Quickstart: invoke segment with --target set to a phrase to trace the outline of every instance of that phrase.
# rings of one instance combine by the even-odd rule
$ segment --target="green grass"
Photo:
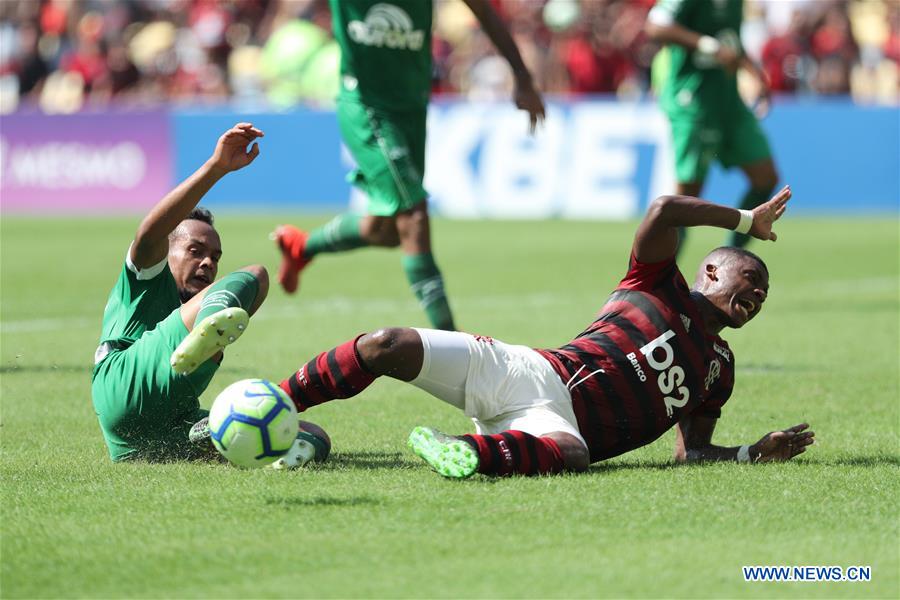
[[[792,464],[671,466],[672,433],[646,447],[575,476],[447,481],[433,474],[405,448],[405,437],[415,424],[435,425],[455,433],[471,429],[465,417],[412,387],[382,380],[356,399],[334,402],[306,414],[331,432],[334,457],[319,467],[296,472],[242,471],[223,464],[110,464],[88,395],[91,364],[106,295],[115,279],[137,220],[38,220],[2,218],[2,380],[2,596],[9,597],[869,597],[895,598],[900,595],[898,341],[898,229],[896,220],[786,220],[778,229],[779,243],[753,246],[770,263],[771,295],[762,316],[744,331],[726,333],[737,358],[737,391],[725,409],[713,441],[728,445],[751,443],[767,432],[808,420],[817,433],[818,444]],[[584,328],[624,272],[634,223],[515,222],[436,222],[434,241],[460,328],[510,341],[544,347],[564,343]],[[317,260],[307,271],[296,299],[275,289],[204,395],[207,405],[229,382],[246,377],[284,378],[311,356],[366,330],[385,325],[426,325],[407,289],[396,251],[371,250]],[[226,245],[221,272],[255,261],[278,266],[266,234],[277,218],[221,217],[219,225]],[[871,583],[744,583],[741,565],[871,565]],[[681,263],[689,278],[703,251],[724,240],[724,231],[695,231]]]

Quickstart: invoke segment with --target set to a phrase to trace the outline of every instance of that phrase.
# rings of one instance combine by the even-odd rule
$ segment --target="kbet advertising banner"
[[[135,213],[148,209],[172,188],[174,159],[170,144],[170,119],[165,111],[152,112],[99,112],[60,116],[35,113],[20,113],[0,118],[0,204],[4,212],[32,213],[57,212],[70,214],[83,212],[98,213]]]

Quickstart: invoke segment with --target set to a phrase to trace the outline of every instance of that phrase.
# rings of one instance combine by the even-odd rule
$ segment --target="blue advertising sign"
[[[654,197],[676,190],[668,122],[653,102],[625,103],[606,100],[551,102],[545,126],[534,138],[527,134],[527,117],[508,103],[480,104],[456,100],[433,102],[429,114],[425,185],[435,214],[455,218],[525,218],[622,219],[638,217]],[[792,214],[896,213],[900,202],[900,112],[894,107],[861,107],[849,101],[805,101],[780,100],[762,123],[770,139],[782,180],[793,186]],[[174,117],[177,177],[185,177],[208,156],[214,136],[238,120],[251,120],[266,131],[261,157],[252,168],[232,176],[210,193],[210,206],[246,210],[269,208],[303,211],[336,211],[365,205],[344,180],[353,163],[341,145],[333,112],[298,110],[286,113],[253,115],[222,112],[177,112]],[[747,188],[743,173],[713,168],[703,196],[724,203],[736,202]]]
[[[336,119],[333,111],[300,110],[277,113],[238,113],[231,110],[204,110],[174,111],[172,118],[174,148],[177,154],[176,175],[178,180],[187,177],[209,157],[219,135],[237,122],[251,122],[266,134],[260,141],[260,155],[249,168],[231,174],[218,183],[208,194],[202,203],[215,211],[221,208],[240,211],[288,210],[330,212],[346,210],[350,195],[350,186],[344,179],[350,167],[342,162],[342,148]]]
[[[73,213],[103,210],[141,212],[208,159],[218,135],[238,121],[251,121],[266,132],[259,157],[252,167],[230,175],[212,189],[203,203],[214,210],[332,212],[365,206],[365,199],[346,182],[353,161],[342,146],[334,111],[303,109],[274,113],[249,113],[223,109],[196,109],[146,114],[97,113],[53,117],[36,113],[5,115],[0,133],[0,183],[3,213],[52,210]],[[425,183],[434,213],[451,218],[576,219],[624,219],[638,217],[654,197],[676,190],[668,122],[653,102],[627,103],[604,99],[549,103],[546,124],[533,138],[527,134],[527,116],[507,102],[487,104],[453,100],[435,100],[429,112]],[[893,107],[859,107],[848,100],[806,101],[781,99],[762,124],[768,134],[782,180],[793,185],[792,214],[896,214],[900,208],[900,111]],[[739,170],[713,169],[703,195],[714,201],[733,204],[743,195],[747,184]]]

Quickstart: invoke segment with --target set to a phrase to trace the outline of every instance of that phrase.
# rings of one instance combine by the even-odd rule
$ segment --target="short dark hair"
[[[200,206],[196,206],[184,220],[196,220],[204,222],[212,226],[214,225],[214,217],[210,210]]]
[[[769,271],[765,262],[758,255],[743,248],[728,246],[723,246],[715,249],[707,255],[707,258],[714,256],[725,255],[733,258],[739,256],[751,258],[759,264],[768,275]]]
[[[188,220],[197,220],[206,223],[212,227],[214,227],[214,218],[211,212],[208,209],[198,206],[193,209],[173,231],[169,233],[169,239],[173,240],[179,237],[182,233],[181,225]]]

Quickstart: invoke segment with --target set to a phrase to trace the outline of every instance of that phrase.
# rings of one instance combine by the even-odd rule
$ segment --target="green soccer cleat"
[[[245,310],[239,307],[230,307],[217,312],[207,317],[193,328],[171,355],[170,363],[173,370],[179,375],[187,375],[193,372],[204,362],[228,345],[236,341],[246,329],[249,322],[249,315]]]
[[[479,464],[479,459],[477,454],[470,444],[460,439],[431,428],[419,426],[413,429],[408,438],[408,445],[412,451],[430,465],[436,472],[445,477],[459,479],[468,478],[476,472]]]

